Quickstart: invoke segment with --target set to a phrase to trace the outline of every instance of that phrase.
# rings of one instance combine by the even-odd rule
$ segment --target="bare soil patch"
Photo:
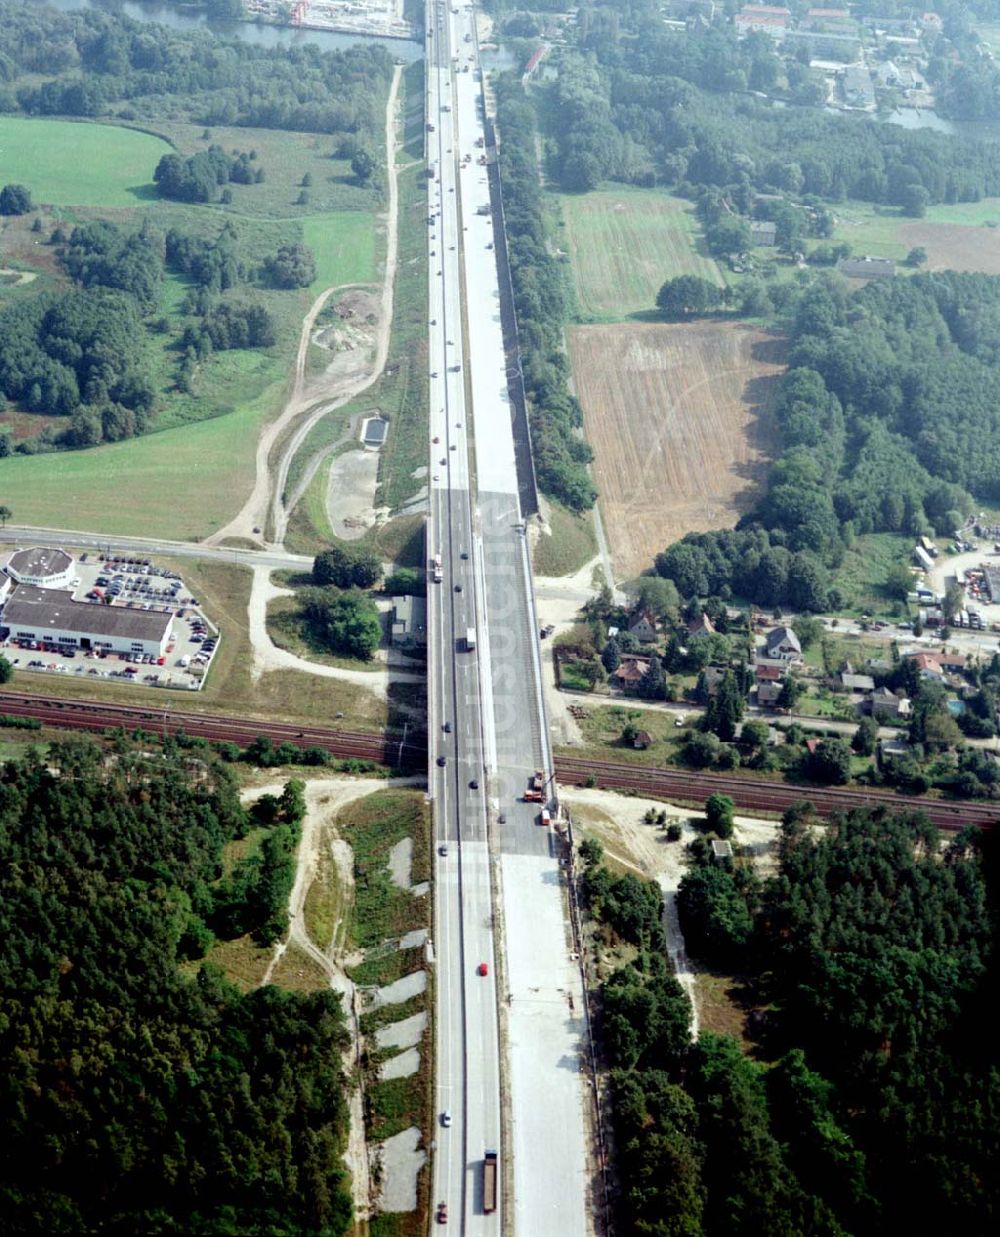
[[[358,540],[377,522],[379,513],[373,506],[378,479],[379,457],[377,452],[360,449],[345,452],[332,461],[328,478],[326,494],[326,509],[330,525],[335,535],[344,540]]]
[[[898,230],[899,239],[907,248],[922,247],[927,251],[928,259],[924,269],[1000,274],[1000,229],[981,226],[958,225],[929,222],[912,222],[900,226]]]
[[[785,354],[784,341],[761,330],[737,323],[711,321],[686,324],[630,324],[576,327],[568,333],[576,390],[584,410],[586,435],[595,453],[595,473],[616,576],[628,579],[650,565],[656,553],[687,532],[730,527],[760,496],[775,443],[773,408]]]

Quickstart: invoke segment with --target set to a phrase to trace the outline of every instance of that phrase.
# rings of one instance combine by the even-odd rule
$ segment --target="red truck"
[[[545,779],[544,770],[536,770],[529,782],[523,798],[525,802],[543,802]]]

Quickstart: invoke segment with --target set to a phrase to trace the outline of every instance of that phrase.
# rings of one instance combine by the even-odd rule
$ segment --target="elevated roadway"
[[[437,1122],[431,1203],[433,1212],[444,1202],[452,1227],[469,1234],[501,1233],[504,1201],[502,1190],[494,1212],[483,1208],[483,1161],[486,1150],[501,1150],[500,1061],[491,882],[488,846],[483,664],[479,636],[483,620],[479,581],[481,572],[470,483],[473,461],[461,284],[462,243],[451,32],[443,4],[428,8],[427,108],[430,418],[428,565],[428,709],[429,787],[434,803],[437,879],[435,883]]]
[[[522,802],[528,779],[541,768],[554,809],[554,779],[545,718],[529,553],[520,505],[488,179],[484,103],[473,6],[455,0],[429,8],[428,129],[431,382],[431,509],[429,553],[441,553],[443,584],[429,587],[430,766],[439,840],[449,852],[437,858],[438,1093],[442,1107],[461,1093],[466,1106],[451,1102],[452,1127],[438,1129],[431,1203],[447,1202],[452,1222],[461,1215],[460,1231],[577,1237],[587,1233],[586,1092],[580,1075],[586,1029],[579,967],[570,955],[560,866],[537,805]],[[500,1198],[496,1215],[482,1214],[482,1156],[487,1147],[501,1152]],[[497,1009],[493,945],[502,945],[504,989]],[[501,1066],[508,1100],[502,1139],[498,1109]],[[466,648],[465,628],[474,626],[476,650]],[[478,961],[490,964],[487,978],[475,974]]]

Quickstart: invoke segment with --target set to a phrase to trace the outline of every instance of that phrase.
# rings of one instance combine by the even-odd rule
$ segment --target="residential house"
[[[802,661],[802,651],[800,641],[792,628],[787,626],[779,626],[771,631],[766,638],[766,657],[771,660],[792,663]]]
[[[755,665],[755,679],[758,684],[765,682],[782,682],[787,672],[787,663],[758,659]]]
[[[628,628],[629,633],[636,637],[642,643],[650,643],[655,641],[657,636],[654,616],[649,610],[644,608],[639,611],[631,618]]]
[[[646,750],[651,746],[653,739],[649,732],[645,730],[639,730],[635,736],[633,743],[633,747],[638,750]]]
[[[874,692],[875,687],[873,678],[869,675],[843,672],[840,676],[840,684],[847,691],[853,694],[862,695]]]
[[[883,739],[878,742],[878,753],[882,763],[891,763],[902,759],[911,754],[912,750],[910,743],[903,739]]]
[[[701,613],[698,617],[688,622],[687,629],[689,638],[693,640],[708,635],[715,634],[716,630],[710,618],[705,613]]]
[[[650,663],[649,659],[623,653],[619,666],[611,675],[611,683],[623,691],[637,690],[649,668]]]
[[[868,702],[871,716],[878,720],[893,720],[909,714],[910,704],[908,699],[898,696],[887,688],[883,686],[874,690]]]
[[[745,5],[733,20],[738,34],[744,36],[754,33],[765,33],[779,41],[791,25],[791,11],[785,7],[761,5]]]
[[[909,650],[902,655],[907,658],[913,658],[921,670],[934,670],[942,674],[959,674],[965,671],[967,660],[964,655],[942,651]]]
[[[773,247],[776,243],[776,223],[771,221],[759,221],[755,220],[750,222],[751,242],[754,246],[763,247]]]
[[[726,672],[724,667],[709,665],[704,668],[699,678],[699,685],[703,687],[702,695],[705,700],[714,697]]]
[[[893,278],[895,273],[895,264],[893,260],[885,258],[867,256],[860,258],[840,258],[836,265],[837,272],[847,278],[875,279]]]
[[[800,28],[805,29],[819,28],[828,29],[834,29],[853,28],[855,24],[847,8],[828,8],[816,7],[808,10],[805,17],[800,23]]]
[[[757,688],[757,703],[760,708],[776,708],[784,686],[781,682],[761,682]]]

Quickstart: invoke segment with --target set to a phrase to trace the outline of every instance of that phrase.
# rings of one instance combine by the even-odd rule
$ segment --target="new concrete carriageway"
[[[440,557],[440,583],[429,582],[429,762],[436,831],[437,1123],[431,1210],[446,1202],[451,1226],[461,1232],[500,1234],[507,1225],[524,1237],[580,1237],[588,1232],[586,1133],[589,1098],[582,1072],[585,1030],[580,972],[570,953],[559,865],[539,805],[521,799],[534,770],[543,768],[549,797],[555,794],[543,702],[529,552],[520,508],[486,168],[483,97],[472,5],[441,2],[428,5],[427,115],[430,375],[430,512],[428,528],[429,581]],[[491,1149],[499,1153],[497,1210],[484,1211],[484,1155]],[[501,1128],[501,1075],[509,1098],[509,1124]],[[501,956],[504,990],[498,994],[496,955]]]

